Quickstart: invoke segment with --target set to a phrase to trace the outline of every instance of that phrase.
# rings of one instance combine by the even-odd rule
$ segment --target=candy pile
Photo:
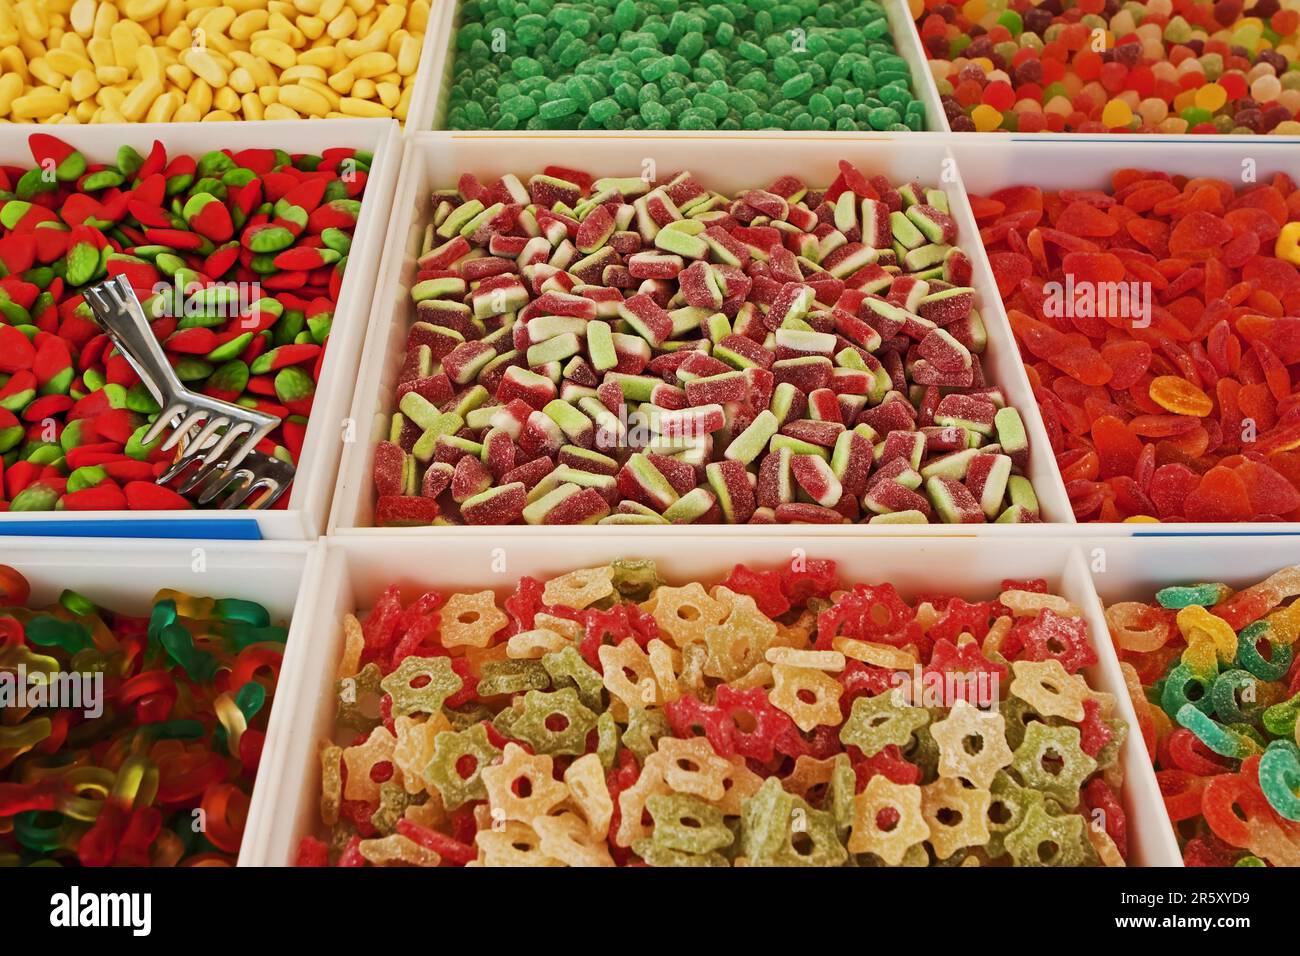
[[[0,511],[189,508],[187,499],[153,482],[174,454],[140,442],[158,407],[127,362],[94,323],[81,291],[108,276],[125,275],[137,292],[180,379],[195,391],[263,410],[284,420],[260,449],[295,461],[300,450],[367,177],[370,155],[349,149],[329,149],[321,157],[262,148],[170,157],[157,141],[147,157],[124,145],[112,163],[94,162],[54,137],[35,133],[30,139],[34,168],[0,167]]]
[[[1300,866],[1300,797],[1295,793],[1300,776],[1300,673],[1294,654],[1300,620],[1300,567],[1295,565],[1235,594],[1227,585],[1210,583],[1165,588],[1156,594],[1156,603],[1126,602],[1110,606],[1106,615],[1170,817],[1177,831],[1186,864],[1194,866]]]
[[[970,0],[961,4],[944,0],[909,0],[951,126],[955,131],[1210,133],[1300,135],[1300,11],[1277,0],[1163,0],[1123,4],[1112,0]]]
[[[450,129],[916,130],[924,129],[924,105],[913,96],[909,65],[895,50],[884,8],[874,0],[723,0],[719,2],[596,0],[558,4],[500,0],[467,0],[461,7],[446,124]]]
[[[997,598],[972,603],[946,595],[928,595],[908,604],[891,585],[843,584],[830,561],[802,559],[776,571],[738,566],[718,585],[667,586],[649,560],[623,560],[541,581],[526,576],[500,608],[493,592],[422,595],[404,608],[397,587],[387,590],[362,623],[348,616],[339,677],[336,735],[321,746],[321,817],[329,835],[302,839],[299,864],[546,866],[1124,865],[1128,839],[1118,755],[1128,726],[1114,714],[1114,697],[1091,690],[1079,672],[1097,661],[1079,610],[1039,581],[1005,583]]]
[[[1077,517],[1082,520],[1164,520],[1227,521],[1300,519],[1300,406],[1296,386],[1300,353],[1300,192],[1284,174],[1237,188],[1229,182],[1124,169],[1113,174],[1110,191],[1076,190],[1045,194],[1036,187],[1016,186],[971,201]]]
[[[431,4],[426,0],[294,0],[290,3],[249,0],[225,4],[210,0],[67,0],[58,4],[35,0],[0,3],[0,120],[55,123],[192,122],[203,120],[279,120],[320,117],[406,117]]]
[[[686,171],[657,186],[641,178],[594,179],[586,173],[552,166],[523,183],[512,174],[485,185],[471,175],[434,197],[435,213],[411,295],[416,304],[389,439],[374,455],[377,525],[427,524],[433,520],[482,524],[841,522],[1016,522],[1037,520],[1037,498],[1024,474],[1029,452],[1024,424],[981,367],[986,335],[945,192],[912,182],[897,187],[843,163],[829,189],[811,189],[793,175],[730,198],[711,192]]]
[[[67,590],[54,606],[28,609],[29,583],[12,568],[0,566],[0,859],[0,866],[50,861],[65,865],[104,866],[233,865],[238,854],[287,632],[271,623],[264,607],[244,600],[199,598],[168,590],[158,592],[147,619],[117,614]]]

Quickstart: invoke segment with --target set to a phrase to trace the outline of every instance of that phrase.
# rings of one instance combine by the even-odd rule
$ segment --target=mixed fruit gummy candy
[[[455,189],[438,191],[411,295],[415,305],[389,435],[374,451],[375,524],[548,524],[1017,522],[1038,520],[1038,503],[1026,474],[1029,451],[1024,423],[981,364],[987,338],[945,191],[865,175],[844,161],[829,188],[812,188],[793,175],[726,198],[684,171],[655,184],[639,177],[594,179],[588,173],[552,166],[524,181],[511,174],[485,184],[466,173]]]
[[[941,593],[905,600],[892,586],[842,583],[831,561],[807,559],[767,571],[738,564],[723,581],[670,586],[650,561],[632,559],[540,580],[526,576],[501,604],[494,593],[424,593],[406,605],[396,585],[386,590],[363,620],[345,617],[335,731],[320,747],[320,831],[299,842],[299,865],[554,866],[1126,865],[1128,838],[1119,756],[1127,729],[1110,695],[1092,691],[1081,672],[1098,661],[1079,610],[1040,581],[1005,581],[998,596],[974,602]]]
[[[1300,12],[1293,3],[1274,0],[1159,0],[1122,3],[1118,0],[909,0],[950,127],[955,131],[1206,133],[1298,135],[1300,131]]]
[[[49,606],[32,606],[28,582],[15,569],[0,565],[0,823],[0,865],[47,863],[75,866],[233,866],[238,855],[287,634],[259,604],[235,598],[202,598],[170,590],[159,591],[146,618],[101,608],[83,595],[67,589]]]
[[[1187,866],[1300,866],[1300,731],[1296,720],[1300,707],[1300,673],[1294,653],[1300,622],[1300,566],[1292,566],[1238,592],[1219,582],[1169,587],[1157,592],[1153,603],[1122,602],[1107,609],[1107,621],[1137,713],[1138,722]]]
[[[144,156],[125,144],[110,162],[98,162],[50,135],[29,136],[34,166],[0,168],[0,511],[189,509],[190,501],[155,481],[176,453],[160,451],[164,435],[145,446],[141,440],[160,409],[129,364],[92,320],[82,292],[109,277],[124,275],[153,319],[152,328],[182,382],[192,390],[281,417],[283,423],[258,446],[260,451],[294,461],[300,452],[366,181],[371,156],[352,149],[329,149],[319,156],[259,148],[170,156],[159,141]]]
[[[1295,385],[1300,353],[1300,192],[1286,175],[1263,176],[1251,186],[1123,168],[1112,175],[1110,189],[1045,192],[1019,185],[971,201],[1076,516],[1081,520],[1243,521],[1300,519],[1300,402]]]
[[[725,0],[710,3],[685,0],[588,0],[561,4],[516,0],[470,0],[461,5],[446,123],[449,129],[718,130],[922,130],[925,122],[924,105],[913,95],[909,64],[895,49],[885,8],[874,0]]]

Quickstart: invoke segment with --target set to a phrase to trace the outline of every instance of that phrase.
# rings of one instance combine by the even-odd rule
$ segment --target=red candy
[[[1280,174],[1248,186],[1126,169],[1113,173],[1110,191],[1044,193],[1033,187],[1008,188],[974,202],[983,238],[1000,275],[1000,287],[1077,519],[1088,521],[1150,520],[1222,522],[1300,520],[1300,400],[1296,385],[1300,350],[1300,269],[1275,254],[1274,238],[1285,224],[1300,219],[1300,195],[1291,179]]]

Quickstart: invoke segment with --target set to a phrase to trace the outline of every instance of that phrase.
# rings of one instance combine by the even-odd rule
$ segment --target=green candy
[[[1257,741],[1251,735],[1245,734],[1219,723],[1192,704],[1186,704],[1175,715],[1178,723],[1192,732],[1211,751],[1222,756],[1241,759],[1258,752],[1260,748]]]
[[[492,745],[488,737],[486,724],[481,722],[461,732],[444,731],[435,736],[433,756],[423,772],[424,780],[436,786],[446,809],[455,809],[470,801],[487,799],[487,792],[480,773],[501,755],[501,751]],[[469,774],[462,773],[468,764],[470,770]]]
[[[991,837],[985,848],[990,858],[995,859],[1006,854],[1005,837],[1021,825],[1032,806],[1041,805],[1047,798],[1039,791],[1020,786],[1006,770],[998,770],[990,787],[991,799],[986,822]]]
[[[1018,828],[1006,834],[1004,841],[1007,853],[1016,866],[1028,866],[1077,867],[1085,864],[1090,856],[1085,828],[1087,824],[1085,818],[1076,814],[1050,815],[1044,803],[1031,803]]]
[[[650,838],[642,838],[632,842],[632,850],[650,867],[726,867],[730,865],[726,857],[716,852],[701,854],[694,854],[671,849],[657,844]]]
[[[596,722],[597,740],[597,755],[603,769],[608,772],[613,768],[617,759],[620,741],[618,725],[610,711],[606,710],[599,715]]]
[[[740,850],[751,866],[840,866],[847,860],[848,854],[838,835],[836,821],[832,814],[814,809],[803,799],[785,792],[776,777],[768,777],[760,789],[742,803]]]
[[[440,656],[424,658],[412,655],[405,658],[400,665],[380,682],[380,687],[392,699],[392,712],[394,716],[406,716],[417,713],[434,714],[439,713],[446,698],[458,692],[463,686],[463,680],[452,668],[450,658]],[[413,686],[416,680],[424,680],[421,686]]]
[[[1259,766],[1259,782],[1265,796],[1275,811],[1288,820],[1300,822],[1300,797],[1297,792],[1300,788],[1300,749],[1292,740],[1275,740],[1270,744],[1261,758]]]
[[[1207,713],[1213,708],[1211,693],[1216,675],[1205,676],[1196,674],[1186,664],[1178,663],[1166,676],[1160,697],[1160,706],[1170,717],[1175,718],[1187,705]],[[1194,700],[1187,690],[1192,687],[1198,688]]]
[[[413,795],[408,793],[403,786],[390,781],[381,785],[378,807],[370,817],[370,821],[382,836],[395,832],[398,821],[402,819],[408,806],[421,802]]]
[[[930,722],[930,713],[924,708],[907,706],[901,702],[901,696],[895,692],[887,692],[871,697],[860,697],[854,700],[850,715],[840,730],[839,739],[845,744],[857,747],[868,759],[891,744],[901,747],[907,746],[916,732]]]
[[[623,733],[621,739],[623,745],[633,752],[642,761],[656,749],[658,738],[672,735],[671,725],[663,712],[657,709],[648,710],[640,707],[629,708],[627,728]]]
[[[1156,600],[1162,607],[1170,609],[1180,609],[1190,606],[1210,607],[1226,599],[1233,592],[1226,584],[1214,583],[1205,583],[1189,586],[1173,586],[1162,589],[1155,594]]]
[[[43,615],[31,619],[25,626],[25,631],[28,641],[32,644],[44,647],[58,647],[69,654],[73,654],[93,646],[89,633],[83,625],[74,621],[65,621]]]
[[[550,686],[558,690],[567,687],[576,689],[579,699],[583,705],[596,712],[604,711],[603,696],[604,685],[600,674],[589,665],[574,646],[570,645],[558,651],[545,654],[541,659],[541,665],[550,680]],[[543,686],[523,689],[547,689]]]
[[[477,695],[484,698],[519,693],[530,690],[545,690],[551,686],[551,679],[543,664],[532,660],[505,660],[490,662],[483,665],[477,688]]]
[[[1249,708],[1252,714],[1243,711],[1238,699],[1238,694],[1248,688],[1254,688],[1257,683],[1257,678],[1246,670],[1236,669],[1221,673],[1215,680],[1211,688],[1210,697],[1216,715],[1227,723],[1250,722],[1253,718],[1253,713],[1260,709],[1259,705],[1253,705]]]
[[[1075,725],[1054,727],[1035,721],[1028,726],[1020,746],[1015,749],[1011,765],[1025,785],[1054,798],[1064,807],[1078,806],[1080,786],[1097,768],[1097,761],[1080,748],[1081,732]]]
[[[367,734],[381,723],[378,710],[378,702],[383,693],[381,682],[384,678],[377,664],[370,662],[352,677],[339,680],[336,685],[337,700],[336,721],[339,725]]]
[[[617,559],[610,564],[614,570],[612,581],[614,587],[624,600],[640,603],[648,599],[654,590],[665,583],[658,573],[655,561],[647,559]]]
[[[576,689],[565,688],[554,692],[531,690],[524,695],[523,707],[512,723],[511,736],[528,743],[538,753],[579,755],[585,753],[587,736],[597,726],[597,715],[581,704]]]
[[[469,0],[461,5],[445,124],[451,129],[684,129],[802,129],[817,130],[920,129],[924,124],[924,106],[912,93],[909,67],[894,47],[886,10],[878,3],[831,0],[827,2],[679,4],[678,0],[575,0],[563,3]],[[834,111],[852,97],[891,109],[874,117]]]
[[[722,811],[689,795],[651,795],[646,801],[646,807],[654,822],[652,843],[664,848],[697,855],[718,851],[734,843],[735,836],[725,824]]]
[[[1271,626],[1265,621],[1258,621],[1246,627],[1238,635],[1238,648],[1236,660],[1237,665],[1261,680],[1268,681],[1282,680],[1288,672],[1294,657],[1293,649],[1290,645],[1280,644],[1270,644],[1271,656],[1266,659],[1259,651],[1260,640],[1267,640]]]

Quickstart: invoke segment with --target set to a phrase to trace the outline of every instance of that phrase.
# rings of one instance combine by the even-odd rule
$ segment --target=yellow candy
[[[1127,102],[1117,98],[1108,102],[1103,110],[1101,122],[1108,128],[1113,129],[1127,126],[1133,118],[1133,113]]]
[[[181,122],[339,116],[406,117],[432,5],[426,0],[55,0],[0,0],[0,122]]]
[[[999,128],[1003,119],[1001,112],[986,104],[980,104],[972,110],[971,118],[978,132],[990,132]]]
[[[1221,108],[1227,101],[1227,91],[1217,83],[1211,83],[1198,88],[1195,95],[1195,105],[1199,108],[1214,112]]]
[[[1293,221],[1284,225],[1278,235],[1275,244],[1275,253],[1276,257],[1293,264],[1300,265],[1300,221]]]

